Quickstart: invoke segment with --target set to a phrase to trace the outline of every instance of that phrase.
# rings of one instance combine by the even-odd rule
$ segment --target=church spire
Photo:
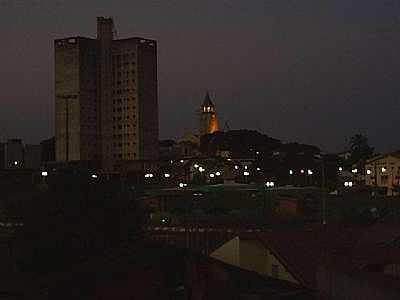
[[[217,118],[216,113],[215,107],[211,99],[208,91],[206,91],[206,93],[200,112],[201,112],[200,117],[200,136],[203,136],[202,135],[219,131],[219,127]]]
[[[211,100],[208,89],[206,92],[206,95],[203,102],[203,107],[214,106]]]

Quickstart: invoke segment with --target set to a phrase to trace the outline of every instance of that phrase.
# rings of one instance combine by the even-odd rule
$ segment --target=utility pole
[[[325,168],[325,163],[323,155],[321,158],[321,163],[322,181],[322,225],[325,227],[327,225],[326,216],[326,187]]]

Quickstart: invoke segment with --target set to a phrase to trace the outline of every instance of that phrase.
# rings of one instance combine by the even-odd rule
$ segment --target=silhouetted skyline
[[[2,20],[0,56],[1,60],[0,77],[0,138],[20,137],[29,142],[37,142],[54,134],[54,38],[77,35],[96,37],[95,16],[113,16],[119,37],[140,36],[157,40],[159,49],[159,94],[160,138],[175,138],[198,128],[197,112],[208,89],[219,113],[221,127],[228,121],[231,129],[248,128],[257,130],[284,141],[295,141],[314,144],[327,151],[341,151],[345,145],[345,138],[359,132],[368,135],[371,144],[383,152],[400,148],[395,133],[400,107],[399,99],[400,87],[397,81],[400,76],[400,20],[398,16],[400,5],[399,1],[353,0],[338,0],[326,2],[313,0],[295,1],[148,1],[16,1],[2,0],[0,4],[0,16]]]

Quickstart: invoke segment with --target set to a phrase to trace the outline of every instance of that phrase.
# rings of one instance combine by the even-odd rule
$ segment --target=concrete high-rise
[[[156,159],[158,155],[158,110],[157,75],[157,48],[156,41],[137,37],[122,39],[114,39],[114,24],[111,18],[98,17],[97,22],[97,38],[72,37],[55,40],[55,65],[56,161],[82,160],[89,161],[100,161],[104,169],[112,169],[115,161],[136,160],[147,160]]]

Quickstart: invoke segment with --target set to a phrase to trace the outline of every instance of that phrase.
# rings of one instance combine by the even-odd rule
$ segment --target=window
[[[382,175],[381,178],[381,183],[383,184],[387,184],[388,182],[388,176],[386,175]]]

